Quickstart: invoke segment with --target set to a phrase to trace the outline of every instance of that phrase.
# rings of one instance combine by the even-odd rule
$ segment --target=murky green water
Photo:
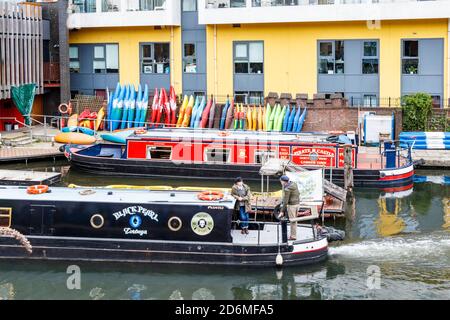
[[[436,172],[424,171],[417,174],[423,176],[432,176],[431,182],[415,183],[413,190],[395,194],[386,194],[376,190],[357,190],[354,206],[349,208],[346,219],[330,220],[326,223],[347,230],[346,242],[331,245],[329,260],[319,265],[281,269],[252,269],[211,267],[159,266],[151,265],[138,267],[118,265],[81,264],[81,290],[68,290],[66,284],[68,263],[0,262],[0,299],[450,299],[450,185],[445,184],[450,180],[450,172]],[[160,180],[112,178],[88,176],[71,170],[64,178],[63,184],[73,183],[83,185],[133,184],[146,185],[196,185],[215,186],[214,181],[203,182],[188,180]],[[28,168],[52,170],[53,164],[37,163]],[[61,170],[60,165],[65,163],[58,163],[53,170]],[[15,166],[3,166],[3,168],[19,168]],[[252,189],[258,189],[260,185],[254,184]]]

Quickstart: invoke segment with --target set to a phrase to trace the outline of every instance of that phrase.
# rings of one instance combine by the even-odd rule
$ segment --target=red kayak
[[[200,128],[206,128],[206,126],[208,123],[208,122],[210,111],[212,104],[213,100],[211,95],[211,98],[209,99],[205,109],[204,110],[202,114],[200,126]]]

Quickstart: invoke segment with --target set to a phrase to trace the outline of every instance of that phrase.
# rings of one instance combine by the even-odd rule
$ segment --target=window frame
[[[275,150],[264,150],[258,149],[254,151],[254,164],[262,164],[262,162],[258,162],[257,160],[258,156],[260,157],[265,155],[269,155],[268,158],[268,159],[275,158],[277,157],[276,152]]]
[[[170,75],[171,71],[171,61],[170,42],[140,42],[139,45],[139,50],[140,70],[140,74],[147,75],[157,74],[162,75]],[[157,62],[155,58],[155,45],[167,45],[168,47],[168,55],[167,62],[163,62],[163,68],[165,68],[164,65],[168,63],[169,70],[167,74],[164,69],[162,73],[160,73],[156,72],[157,68],[157,64],[159,64],[162,62]],[[152,71],[152,72],[145,73],[144,71],[143,64],[145,60],[150,61],[151,59]],[[144,60],[143,53],[143,49],[146,45],[150,46],[151,50],[151,58],[145,58]]]
[[[234,101],[237,103],[241,103],[255,105],[260,105],[258,104],[264,105],[264,91],[260,91],[240,90],[235,90],[234,93]],[[258,97],[255,95],[254,94],[253,98],[259,98],[259,102],[250,101],[251,95],[253,93],[260,93],[260,96]],[[243,102],[237,101],[240,99],[236,99],[237,96],[244,96],[244,100]]]
[[[205,147],[204,152],[204,162],[213,163],[231,163],[231,154],[232,150],[231,148],[223,147]],[[213,149],[216,150],[223,150],[227,152],[226,157],[227,155],[227,159],[224,161],[219,161],[209,160],[208,157],[208,151]]]
[[[183,44],[183,73],[190,74],[194,74],[198,73],[198,67],[197,48],[197,43],[195,42],[188,42]],[[194,47],[194,54],[192,60],[194,61],[193,65],[195,65],[195,71],[191,72],[187,72],[186,69],[187,61],[187,57],[192,57],[190,56],[186,56],[186,45],[193,45]]]
[[[338,40],[318,40],[317,43],[317,61],[318,59],[317,73],[320,75],[345,75],[345,40],[341,40],[337,39]],[[323,43],[331,43],[332,45],[332,54],[331,56],[327,56],[321,55],[320,46]],[[340,41],[343,45],[343,52],[342,54],[343,58],[342,62],[340,62],[336,63],[336,43]],[[322,60],[327,60],[327,72],[321,72],[321,64]],[[337,70],[337,66],[338,64],[342,64],[342,66],[343,72],[339,73],[335,70]],[[333,73],[330,73],[329,65],[328,67],[329,62],[333,64]]]
[[[253,40],[251,41],[233,41],[233,73],[236,75],[241,75],[245,74],[252,75],[264,75],[265,66],[264,65],[264,54],[265,56],[264,47],[264,41],[262,40]],[[250,45],[255,43],[262,44],[262,62],[254,62],[250,61]],[[240,57],[238,61],[236,55],[236,50],[238,45],[246,45],[246,56],[244,57]],[[248,64],[247,65],[247,72],[236,72],[236,63]],[[251,64],[255,64],[253,63],[260,63],[262,66],[262,70],[260,73],[256,72],[251,72]]]
[[[146,148],[146,160],[158,160],[163,161],[161,160],[167,161],[171,161],[172,159],[173,152],[173,148],[172,146],[160,145],[147,145]],[[162,158],[153,158],[151,155],[151,153],[152,149],[156,149],[158,148],[167,148],[170,150],[166,152],[170,153],[169,154],[169,158],[166,159]],[[162,151],[161,149],[160,151]]]
[[[119,43],[103,43],[101,44],[93,44],[92,46],[93,50],[93,54],[92,65],[93,69],[92,69],[94,74],[119,74],[120,70],[119,48]],[[108,58],[107,50],[106,47],[112,45],[113,45],[117,47],[117,66],[118,64],[117,72],[108,72],[107,64]],[[96,70],[94,65],[95,61],[103,61],[104,63],[104,67],[101,72],[95,72],[95,69]],[[95,48],[98,47],[102,47],[103,49],[103,53],[104,57],[102,58],[96,58],[95,55]]]
[[[185,5],[184,5],[186,0],[182,0],[182,12],[197,12],[198,10],[197,5],[198,7],[197,0],[192,0],[194,4],[194,9],[192,10],[185,10]]]
[[[69,72],[72,73],[80,73],[81,69],[81,66],[79,57],[80,47],[77,45],[70,45],[69,47]],[[70,48],[76,48],[77,50],[77,56],[76,58],[72,58],[70,55]],[[78,64],[78,71],[73,71],[71,66],[70,64],[73,62],[77,62]]]
[[[377,40],[363,40],[362,50],[361,67],[361,74],[368,75],[378,75],[380,70],[379,69],[379,41]],[[367,60],[376,60],[377,64],[377,68],[376,72],[369,72],[371,73],[364,72],[364,61]],[[369,43],[372,42],[376,44],[376,55],[366,56],[365,53],[365,43]]]
[[[0,227],[10,228],[12,223],[12,207],[0,207],[0,218],[7,218],[9,223],[8,226],[0,225]],[[2,213],[1,214],[2,210],[8,211],[8,213]]]
[[[401,39],[401,74],[404,75],[415,76],[420,75],[420,39]],[[411,41],[417,42],[417,57],[411,56],[406,56],[405,53],[405,48],[406,42],[413,42]],[[417,65],[416,72],[410,73],[405,72],[405,67],[404,65],[406,61],[410,62],[416,60],[417,60]]]

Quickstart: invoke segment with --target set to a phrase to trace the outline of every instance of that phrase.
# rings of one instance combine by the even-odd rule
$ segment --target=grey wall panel
[[[443,39],[424,39],[419,41],[419,71],[420,75],[442,75],[443,71],[444,55],[444,46]]]
[[[234,77],[234,91],[264,91],[264,75],[262,74],[235,74]]]
[[[337,92],[344,92],[345,90],[345,76],[343,75],[333,75],[319,74],[318,77],[318,92],[322,93]]]
[[[147,84],[149,87],[149,91],[153,92],[152,90],[155,88],[160,88],[164,87],[167,91],[170,87],[170,74],[142,74],[141,72],[140,77],[140,83],[143,85]]]
[[[71,73],[70,80],[71,86],[71,90],[92,89],[94,85],[93,80],[92,74]]]
[[[182,24],[182,28],[187,30],[190,29],[196,29],[203,30],[205,29],[205,25],[199,25],[198,22],[198,12],[182,12],[181,19]]]
[[[426,92],[430,93],[432,92],[442,94],[442,90],[443,78],[442,76],[428,76],[422,75],[418,76],[408,75],[404,75],[402,78],[402,88],[403,93]]]
[[[196,42],[206,42],[206,30],[184,30],[182,31],[183,43]]]
[[[206,74],[184,74],[183,77],[183,91],[187,94],[197,91],[206,92]]]
[[[79,49],[78,51],[79,55],[80,67],[80,73],[88,73],[92,74],[93,72],[93,46],[91,45],[78,45]]]
[[[378,75],[344,75],[345,83],[345,92],[358,92],[363,93],[376,92],[378,95],[379,89],[379,79]]]
[[[345,65],[344,69],[345,71],[345,75],[357,75],[361,74],[362,49],[362,45],[363,41],[359,40],[349,40],[344,42],[344,61]]]

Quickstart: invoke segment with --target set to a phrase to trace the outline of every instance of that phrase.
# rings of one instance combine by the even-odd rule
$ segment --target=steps
[[[2,145],[15,147],[16,146],[22,146],[31,144],[37,141],[31,137],[30,132],[15,132],[17,133],[3,134],[1,139]]]

